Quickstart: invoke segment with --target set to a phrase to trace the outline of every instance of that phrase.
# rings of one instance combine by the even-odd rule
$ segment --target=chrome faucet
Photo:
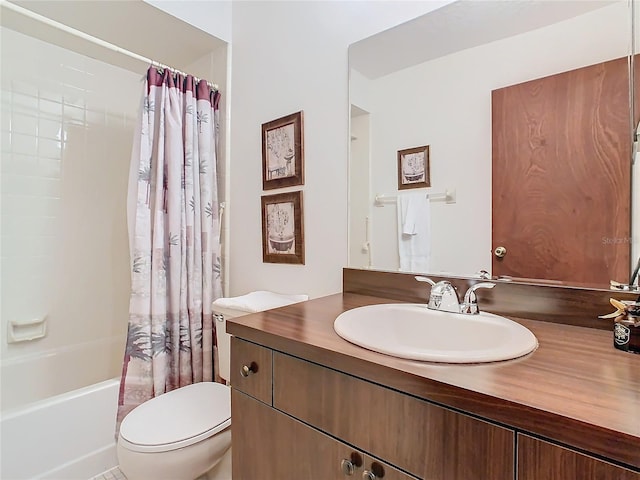
[[[436,283],[428,277],[420,276],[415,276],[416,281],[429,283],[432,286],[427,307],[430,309],[455,313],[472,314],[479,314],[479,309],[475,292],[478,288],[493,288],[496,284],[488,282],[483,282],[475,284],[468,289],[463,298],[463,302],[460,303],[456,288],[448,281],[444,280]]]
[[[414,277],[417,281],[429,283],[432,287],[431,288],[428,304],[429,309],[458,313],[460,312],[459,299],[456,291],[452,284],[448,281],[444,280],[437,283],[427,277],[419,276]]]

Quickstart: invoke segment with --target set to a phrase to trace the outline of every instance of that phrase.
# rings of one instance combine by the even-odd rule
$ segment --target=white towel
[[[213,302],[213,306],[214,312],[216,306],[222,308],[242,311],[252,313],[259,312],[270,309],[288,305],[308,300],[308,295],[290,295],[282,294],[266,291],[256,291],[240,296],[224,298],[219,298]]]
[[[398,195],[397,202],[398,232],[398,246],[401,271],[418,272],[424,273],[429,271],[430,265],[431,244],[430,225],[430,202],[425,192],[418,192]]]

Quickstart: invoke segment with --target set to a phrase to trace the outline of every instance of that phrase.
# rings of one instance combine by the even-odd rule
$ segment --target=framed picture
[[[397,151],[398,171],[398,190],[406,189],[430,187],[430,175],[429,152],[429,145]]]
[[[291,192],[264,196],[261,197],[262,217],[262,228],[263,262],[270,263],[304,264],[304,232],[302,204],[302,191]]]
[[[303,127],[303,111],[296,113],[262,124],[262,152],[263,186],[264,190],[300,185],[304,185],[304,166]]]

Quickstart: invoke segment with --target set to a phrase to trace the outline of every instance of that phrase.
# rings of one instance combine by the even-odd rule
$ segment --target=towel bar
[[[443,192],[439,193],[430,193],[428,192],[425,194],[428,199],[432,201],[443,201],[447,204],[452,204],[456,203],[456,189],[447,189]],[[377,194],[374,199],[374,205],[379,207],[383,206],[388,203],[395,203],[397,199],[397,195],[393,195]]]

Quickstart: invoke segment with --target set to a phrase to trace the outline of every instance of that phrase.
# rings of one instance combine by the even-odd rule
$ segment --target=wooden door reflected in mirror
[[[628,282],[630,272],[631,222],[631,139],[629,117],[629,71],[627,58],[620,58],[492,91],[492,248],[506,247],[506,254],[501,257],[493,253],[492,275],[522,278],[541,278],[573,284],[608,284],[609,280]]]

